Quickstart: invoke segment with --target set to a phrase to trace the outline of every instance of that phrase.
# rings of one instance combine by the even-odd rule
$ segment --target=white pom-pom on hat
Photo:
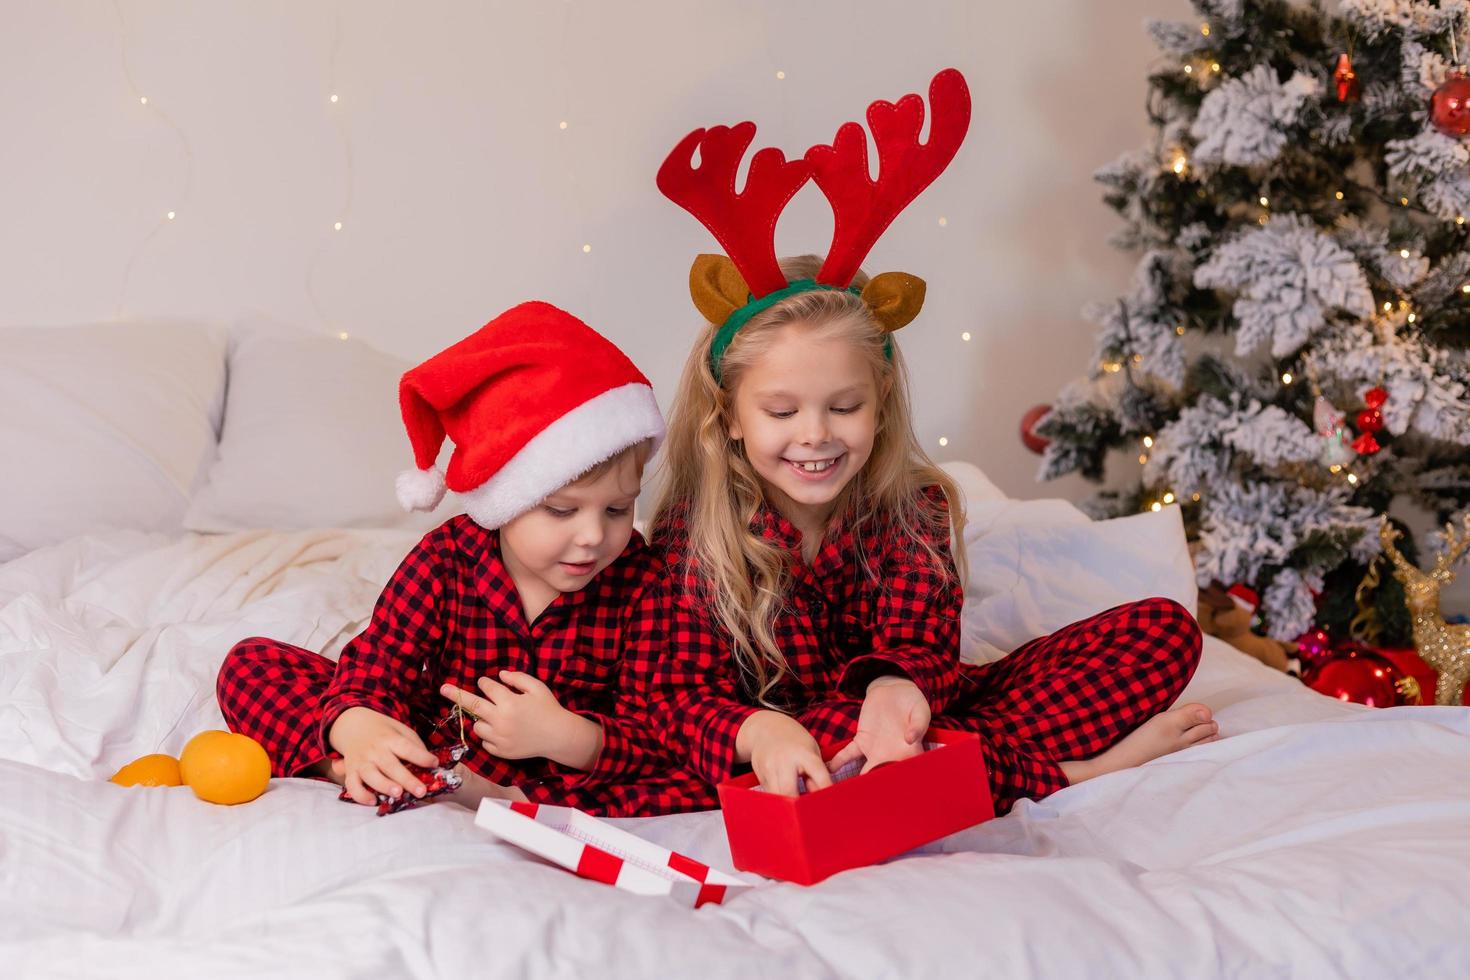
[[[425,469],[405,470],[398,475],[395,482],[396,496],[401,506],[407,511],[420,511],[425,512],[434,510],[444,498],[446,490],[444,475],[436,466]]]

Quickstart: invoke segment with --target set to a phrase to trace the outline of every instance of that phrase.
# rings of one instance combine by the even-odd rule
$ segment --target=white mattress
[[[414,538],[398,532],[332,532],[174,537],[126,533],[69,542],[0,565],[0,974],[22,976],[720,976],[760,972],[768,976],[1359,976],[1470,975],[1470,708],[1413,708],[1373,711],[1324,699],[1211,639],[1188,696],[1216,709],[1226,739],[1074,787],[900,861],[840,875],[812,889],[769,882],[719,906],[692,911],[581,880],[487,837],[466,810],[442,804],[381,820],[318,782],[278,781],[257,802],[229,809],[198,802],[188,789],[123,789],[104,781],[117,766],[149,751],[177,751],[196,730],[222,726],[211,685],[219,661],[234,640],[258,632],[333,652],[362,626],[380,586]],[[618,823],[709,862],[729,866],[719,815],[696,814]]]

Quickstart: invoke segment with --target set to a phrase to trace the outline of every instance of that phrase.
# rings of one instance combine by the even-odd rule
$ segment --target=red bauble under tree
[[[1039,454],[1043,453],[1049,444],[1050,440],[1035,433],[1035,427],[1038,422],[1051,411],[1052,406],[1048,404],[1038,404],[1027,410],[1022,417],[1020,423],[1020,431],[1021,439],[1026,448],[1034,453]]]
[[[1433,126],[1443,134],[1458,138],[1470,133],[1470,80],[1462,70],[1456,69],[1449,74],[1445,81],[1433,93],[1430,100],[1430,115]]]
[[[1373,707],[1391,707],[1411,703],[1403,681],[1406,675],[1389,659],[1366,647],[1354,644],[1348,644],[1338,648],[1328,657],[1310,666],[1303,679],[1308,686],[1324,695]]]

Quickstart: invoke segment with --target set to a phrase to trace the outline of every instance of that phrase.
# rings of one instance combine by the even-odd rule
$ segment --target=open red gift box
[[[857,776],[858,762],[835,774],[832,787],[790,797],[760,790],[754,772],[722,783],[717,787],[735,868],[801,884],[814,884],[842,870],[874,864],[994,817],[987,769],[977,734],[932,728],[925,737],[926,752]],[[831,759],[846,743],[824,746],[824,758]]]

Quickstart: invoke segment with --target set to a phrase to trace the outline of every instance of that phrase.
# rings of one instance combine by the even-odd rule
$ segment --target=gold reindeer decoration
[[[1435,701],[1436,705],[1458,705],[1462,703],[1465,686],[1470,677],[1470,624],[1447,624],[1439,611],[1440,589],[1454,580],[1453,566],[1470,547],[1470,514],[1466,515],[1463,530],[1452,522],[1446,525],[1444,550],[1437,555],[1434,569],[1426,572],[1409,563],[1394,545],[1401,533],[1385,519],[1379,532],[1382,548],[1393,564],[1395,576],[1404,588],[1407,607],[1412,615],[1413,639],[1420,657],[1439,673]]]

